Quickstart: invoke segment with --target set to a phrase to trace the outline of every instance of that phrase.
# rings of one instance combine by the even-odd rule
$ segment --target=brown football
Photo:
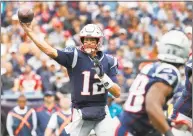
[[[23,23],[31,23],[32,19],[33,21],[34,14],[33,10],[27,7],[23,7],[19,9],[18,12],[18,16],[19,20]]]

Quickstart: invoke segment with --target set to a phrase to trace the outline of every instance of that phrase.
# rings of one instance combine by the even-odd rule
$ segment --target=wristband
[[[170,131],[172,130],[169,130],[163,135],[168,136],[174,136],[172,132]]]
[[[101,79],[100,77],[99,79],[105,88],[105,89],[109,89],[110,88],[114,85],[114,83],[105,73],[104,75]]]

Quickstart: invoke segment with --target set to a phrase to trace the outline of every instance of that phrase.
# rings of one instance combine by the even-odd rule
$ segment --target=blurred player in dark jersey
[[[173,30],[168,32],[164,35],[162,37],[158,43],[158,52],[159,50],[158,59],[161,61],[150,64],[148,64],[144,67],[142,69],[134,81],[129,91],[129,95],[124,105],[124,112],[120,118],[120,125],[116,128],[115,136],[125,136],[129,135],[138,136],[162,136],[163,133],[166,136],[173,136],[169,123],[168,123],[164,114],[163,108],[175,89],[177,88],[180,81],[180,74],[177,68],[183,65],[188,58],[189,44],[188,39],[185,34],[177,30]]]
[[[54,48],[49,45],[44,41],[40,41],[28,24],[21,24],[26,33],[37,46],[46,54],[58,62],[58,63],[67,68],[72,88],[72,104],[73,108],[72,115],[72,122],[66,128],[66,132],[73,136],[87,136],[93,128],[97,136],[112,136],[113,134],[112,127],[113,123],[108,110],[107,103],[107,95],[109,91],[114,97],[119,97],[120,93],[120,87],[116,83],[117,63],[117,59],[109,55],[104,54],[100,49],[103,37],[103,33],[97,25],[93,24],[89,24],[83,27],[80,33],[80,38],[82,45],[80,49],[68,47],[62,51]]]
[[[185,83],[185,87],[183,91],[181,96],[174,105],[173,113],[171,117],[171,119],[178,121],[178,120],[182,120],[187,122],[190,127],[189,129],[191,130],[192,124],[192,55],[191,55],[187,63],[186,62],[185,71],[186,79]],[[190,136],[193,135],[189,132],[188,131],[180,132],[177,130],[173,129],[173,134],[174,132],[175,136]]]

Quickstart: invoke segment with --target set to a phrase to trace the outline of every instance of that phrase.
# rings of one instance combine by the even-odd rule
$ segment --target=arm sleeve
[[[68,68],[72,67],[74,56],[75,53],[73,52],[77,51],[75,48],[71,47],[65,47],[67,48],[63,48],[65,49],[61,51],[62,50],[57,50],[58,55],[54,60],[63,66],[68,67]]]
[[[36,136],[37,122],[37,116],[35,110],[33,110],[32,113],[32,121],[33,125],[32,132],[32,136]]]
[[[57,116],[56,111],[51,117],[48,123],[47,128],[49,128],[53,129],[53,130],[57,128]]]
[[[9,136],[14,136],[14,132],[12,128],[13,124],[13,119],[11,115],[9,114],[8,113],[6,125]]]

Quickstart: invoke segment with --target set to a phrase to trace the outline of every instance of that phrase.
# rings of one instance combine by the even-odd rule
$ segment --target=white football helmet
[[[89,24],[85,26],[84,26],[80,32],[80,39],[83,45],[82,45],[81,49],[85,52],[89,54],[94,51],[99,50],[99,48],[102,42],[102,40],[104,36],[103,32],[102,31],[99,26],[98,26],[95,24]],[[85,37],[89,37],[96,38],[98,39],[98,43],[97,44],[93,46],[94,45],[84,45],[83,41]]]
[[[175,30],[171,30],[162,36],[159,42],[157,42],[158,48],[158,59],[163,61],[172,63],[183,64],[185,63],[188,57],[189,52],[190,48],[189,41],[187,37],[183,32]]]

